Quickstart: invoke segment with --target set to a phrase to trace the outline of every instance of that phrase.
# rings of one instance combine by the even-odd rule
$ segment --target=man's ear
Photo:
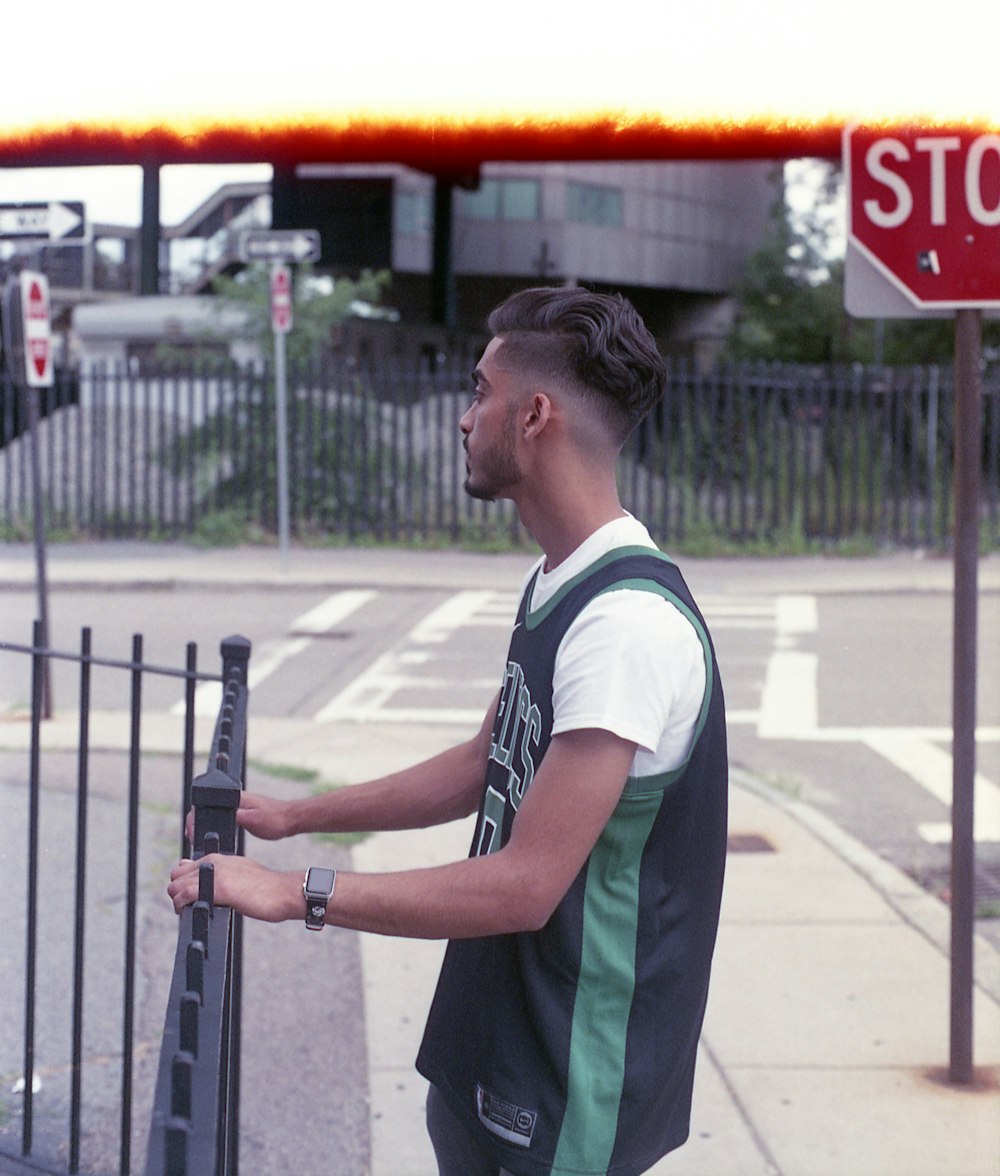
[[[522,429],[524,439],[530,439],[537,437],[544,429],[553,416],[554,406],[548,395],[543,392],[534,392],[528,398],[526,405],[526,410],[522,416]]]

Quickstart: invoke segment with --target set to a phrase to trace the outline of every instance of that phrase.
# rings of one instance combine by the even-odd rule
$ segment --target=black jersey
[[[418,1069],[495,1153],[498,1163],[519,1176],[576,1174],[636,1176],[687,1138],[694,1067],[718,922],[725,856],[728,775],[723,695],[713,649],[705,624],[675,564],[654,549],[633,547],[615,549],[586,569],[536,612],[529,611],[532,585],[523,594],[512,636],[503,687],[492,734],[488,769],[470,856],[498,851],[509,839],[512,821],[551,740],[553,671],[559,644],[576,615],[599,593],[622,588],[659,593],[684,613],[702,640],[707,688],[687,761],[673,772],[627,780],[623,795],[587,861],[548,923],[540,931],[453,941],[449,943],[417,1062]]]

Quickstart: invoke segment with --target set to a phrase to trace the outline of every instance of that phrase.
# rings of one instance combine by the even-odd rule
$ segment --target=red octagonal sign
[[[857,249],[919,308],[1000,307],[1000,135],[968,129],[867,127],[854,125],[845,132],[844,160],[848,199],[848,233]]]

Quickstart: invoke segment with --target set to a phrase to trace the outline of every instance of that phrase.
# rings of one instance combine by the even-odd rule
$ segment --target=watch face
[[[335,873],[333,869],[310,867],[306,883],[306,889],[310,894],[329,895],[333,888]]]

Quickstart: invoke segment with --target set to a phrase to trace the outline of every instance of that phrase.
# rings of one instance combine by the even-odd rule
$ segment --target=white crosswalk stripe
[[[313,609],[294,620],[290,627],[291,637],[264,643],[253,652],[248,671],[248,685],[251,693],[282,665],[305,650],[315,637],[329,631],[377,596],[373,590],[346,590],[333,594]],[[199,685],[195,693],[195,714],[199,716],[212,716],[218,712],[222,697],[222,684],[217,682],[204,682]],[[172,714],[183,714],[185,705],[182,699],[171,708]]]

